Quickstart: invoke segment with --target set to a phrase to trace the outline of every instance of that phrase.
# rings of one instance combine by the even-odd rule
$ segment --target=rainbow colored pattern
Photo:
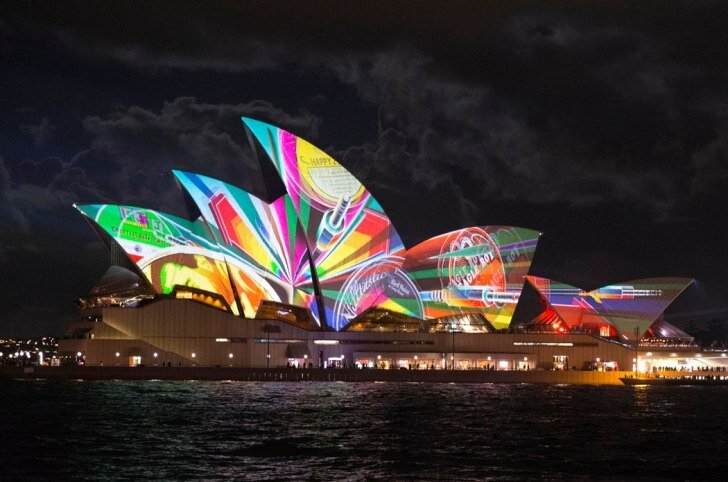
[[[233,274],[235,290],[240,294],[249,291],[246,281],[235,273],[252,273],[265,280],[275,295],[266,299],[309,308],[318,321],[318,314],[311,277],[311,263],[291,199],[286,195],[269,204],[236,187],[209,177],[181,171],[174,171],[175,176],[190,195],[207,221],[213,236],[228,263],[238,268]],[[261,299],[257,297],[247,297],[254,302],[244,304],[246,314],[257,312]]]
[[[228,267],[205,223],[200,219],[193,222],[168,214],[148,209],[129,206],[95,204],[75,206],[90,220],[102,228],[127,254],[145,276],[158,294],[171,294],[182,287],[219,295],[213,306],[238,314],[238,303],[229,282]],[[268,293],[261,290],[260,297],[267,297]],[[249,279],[249,283],[252,287],[255,280]]]
[[[450,325],[460,316],[482,314],[496,330],[509,327],[526,278],[540,294],[548,312],[542,322],[567,330],[590,325],[609,325],[624,340],[646,331],[659,315],[692,281],[680,278],[646,279],[626,282],[589,291],[527,274],[541,233],[519,227],[485,226],[466,228],[435,236],[406,251],[390,219],[362,183],[322,150],[283,129],[245,117],[243,123],[271,159],[288,193],[270,204],[234,186],[212,178],[183,171],[173,173],[200,209],[201,218],[193,221],[143,208],[100,204],[78,206],[79,210],[121,246],[159,294],[170,295],[186,290],[212,294],[213,306],[252,318],[265,300],[309,309],[319,326],[340,330],[372,307],[423,319],[445,319]]]
[[[404,247],[397,232],[380,205],[356,178],[325,152],[306,141],[282,129],[253,119],[243,118],[244,123],[258,141],[272,161],[282,180],[297,212],[316,270],[315,276],[323,297],[326,323],[333,329],[340,330],[358,314],[373,306],[386,295],[391,284],[401,277],[397,271],[403,263]]]
[[[529,229],[503,226],[484,226],[461,229],[431,238],[406,251],[404,268],[416,285],[423,308],[425,318],[439,318],[455,314],[482,313],[495,329],[503,329],[509,326],[536,248],[540,233]]]
[[[563,283],[535,276],[528,276],[527,280],[538,292],[559,317],[559,323],[563,323],[568,330],[591,325],[608,325],[615,329],[620,337],[625,340],[634,340],[641,337],[680,293],[688,287],[694,280],[686,278],[655,278],[631,280],[589,291]]]

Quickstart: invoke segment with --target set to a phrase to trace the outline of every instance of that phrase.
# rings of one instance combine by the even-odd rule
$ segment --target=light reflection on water
[[[0,381],[0,419],[2,478],[144,478],[167,479],[194,478],[309,479],[476,479],[487,477],[499,479],[601,477],[616,479],[655,478],[697,479],[720,476],[728,467],[724,457],[728,424],[728,387],[600,387],[557,385],[345,383],[308,382],[292,383],[165,381],[45,382]]]

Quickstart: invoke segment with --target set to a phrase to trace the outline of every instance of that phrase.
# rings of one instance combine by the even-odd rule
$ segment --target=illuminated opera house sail
[[[200,217],[190,220],[146,208],[122,205],[94,204],[76,205],[112,252],[112,268],[88,296],[79,300],[82,308],[139,308],[162,301],[189,300],[238,319],[282,321],[307,332],[360,334],[457,332],[472,335],[520,330],[536,333],[592,333],[626,343],[640,339],[659,319],[665,309],[692,280],[679,278],[647,279],[620,283],[589,291],[531,275],[530,268],[541,232],[512,226],[474,226],[440,234],[407,249],[383,207],[357,178],[321,149],[283,129],[250,118],[241,119],[253,143],[270,160],[285,189],[284,195],[270,203],[223,181],[192,172],[172,171],[179,185],[198,208]],[[525,317],[524,298],[534,298],[536,307]]]

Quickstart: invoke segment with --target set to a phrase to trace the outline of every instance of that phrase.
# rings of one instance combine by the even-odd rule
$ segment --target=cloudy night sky
[[[186,4],[147,2],[4,2],[0,8],[0,106],[0,335],[60,334],[77,313],[73,301],[88,292],[109,266],[109,255],[72,202],[139,205],[190,217],[170,170],[184,169],[222,179],[271,200],[277,187],[266,185],[268,166],[261,171],[239,118],[242,114],[278,125],[319,145],[358,177],[382,204],[408,247],[434,235],[468,225],[516,225],[543,231],[531,273],[588,288],[640,277],[683,276],[698,280],[670,310],[674,322],[728,316],[728,220],[725,213],[728,197],[728,5],[723,2],[611,2],[596,6],[590,2],[227,2]]]

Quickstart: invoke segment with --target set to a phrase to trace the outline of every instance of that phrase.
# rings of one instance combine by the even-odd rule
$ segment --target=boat
[[[620,380],[626,385],[633,386],[640,385],[675,386],[702,385],[714,386],[721,385],[728,385],[728,376],[704,375],[683,375],[685,376],[665,377],[621,377]]]

